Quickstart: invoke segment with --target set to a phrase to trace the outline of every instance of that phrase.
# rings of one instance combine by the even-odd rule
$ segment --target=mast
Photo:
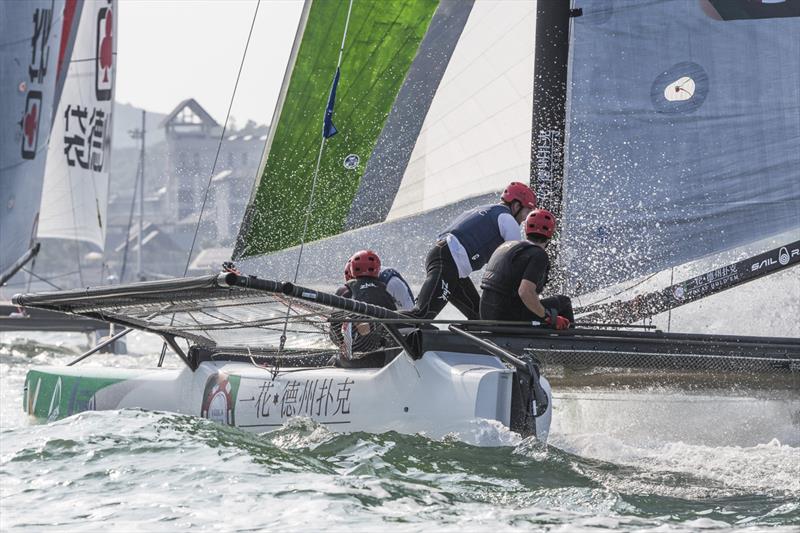
[[[553,212],[560,225],[562,213],[565,144],[567,86],[569,51],[569,29],[570,17],[580,15],[580,10],[570,10],[570,1],[537,1],[534,65],[533,115],[531,153],[531,184],[537,196],[539,206]],[[553,266],[553,280],[561,287],[565,282],[558,255],[558,238],[550,248],[550,256]]]

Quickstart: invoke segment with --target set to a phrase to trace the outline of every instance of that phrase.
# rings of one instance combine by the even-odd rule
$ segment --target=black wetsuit
[[[386,361],[386,353],[380,350],[381,347],[390,346],[393,342],[383,328],[370,323],[370,333],[366,335],[361,335],[355,331],[356,320],[352,322],[353,329],[352,351],[355,355],[359,352],[370,352],[369,355],[355,359],[348,359],[344,357],[339,357],[338,364],[345,367],[382,367]],[[349,281],[337,290],[336,295],[376,305],[392,310],[396,309],[394,300],[387,290],[385,284],[376,278],[368,277],[360,277]],[[343,346],[344,340],[341,328],[342,322],[331,322],[330,337],[339,347]]]
[[[542,321],[545,317],[539,317],[526,307],[518,293],[520,283],[524,279],[536,284],[537,293],[541,294],[548,280],[550,264],[549,258],[545,250],[528,241],[506,242],[496,250],[489,261],[481,282],[482,293],[480,305],[480,319],[491,320],[530,321]],[[541,299],[541,303],[546,309],[555,308],[559,314],[573,322],[574,317],[570,299],[563,294]]]

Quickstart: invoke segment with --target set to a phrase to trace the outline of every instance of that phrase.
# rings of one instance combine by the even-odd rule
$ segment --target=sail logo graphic
[[[650,95],[652,104],[657,112],[667,114],[685,114],[695,112],[704,102],[709,90],[709,78],[706,72],[699,64],[692,62],[681,62],[674,65],[656,77],[651,87]]]
[[[786,247],[781,247],[778,252],[778,256],[777,260],[773,257],[767,258],[760,261],[756,262],[751,265],[751,271],[754,272],[764,268],[771,267],[777,265],[786,266],[794,259],[800,256],[800,248],[794,248],[790,250]]]
[[[344,168],[349,170],[353,170],[357,168],[360,162],[359,156],[355,154],[350,154],[344,158],[343,163]]]
[[[97,30],[95,70],[95,90],[97,101],[106,101],[111,100],[112,94],[114,72],[113,71],[113,25],[113,14],[111,9],[105,7],[98,10],[97,26]]]
[[[35,159],[37,150],[38,142],[39,123],[41,114],[42,100],[42,93],[39,91],[30,91],[27,95],[24,115],[22,121],[22,130],[23,134],[22,138],[21,153],[23,159]]]
[[[62,382],[59,376],[52,395],[47,418],[48,422],[56,421],[59,417],[60,411],[60,407],[62,391]]]
[[[779,258],[778,260],[780,264],[784,266],[788,264],[790,260],[790,256],[788,250],[784,247],[782,247],[779,251]]]
[[[27,68],[29,84],[24,82],[19,84],[19,90],[29,89],[30,85],[40,85],[44,83],[48,70],[48,63],[50,56],[50,38],[53,14],[51,9],[35,9],[33,17],[33,33],[30,41],[31,51],[30,61]],[[42,92],[38,90],[29,90],[26,97],[24,114],[19,124],[22,130],[21,158],[29,160],[35,159],[38,145],[38,136],[40,119],[42,114]]]
[[[210,376],[207,381],[204,390],[204,400],[201,409],[201,416],[218,423],[229,425],[234,425],[233,402],[231,391],[231,385],[227,375],[221,371]]]

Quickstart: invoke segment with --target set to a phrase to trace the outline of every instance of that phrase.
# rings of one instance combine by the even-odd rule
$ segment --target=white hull
[[[284,368],[273,378],[272,369],[241,362],[202,362],[194,372],[188,368],[177,370],[157,369],[144,371],[80,367],[31,369],[26,382],[25,408],[30,415],[53,420],[82,411],[133,408],[180,413],[206,418],[253,432],[266,432],[280,427],[293,417],[310,418],[335,431],[349,432],[360,431],[375,433],[394,431],[410,434],[423,433],[435,439],[462,429],[476,419],[494,420],[508,427],[510,423],[513,372],[492,356],[443,352],[428,352],[417,361],[402,353],[385,367],[376,369],[312,368]],[[544,441],[549,430],[552,410],[549,406],[547,412],[537,419],[537,436]],[[550,385],[542,378],[542,385],[549,397]]]

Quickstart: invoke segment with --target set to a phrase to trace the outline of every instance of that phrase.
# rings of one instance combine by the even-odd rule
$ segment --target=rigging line
[[[670,307],[668,313],[668,319],[667,332],[671,332],[671,319],[672,307]],[[671,269],[670,284],[671,287],[674,283],[674,265]]]
[[[31,263],[31,270],[29,271],[22,269],[29,274],[26,288],[26,292],[30,293],[31,289],[32,280],[34,276],[38,278],[40,276],[36,276],[33,271],[34,271],[36,263],[36,256],[33,256]],[[42,280],[48,282],[46,280]]]
[[[207,203],[208,195],[216,169],[222,144],[224,140],[232,108],[249,46],[257,16],[261,0],[258,0],[254,13],[236,79],[223,127],[218,144],[214,159],[205,190],[201,207],[184,271],[183,278],[187,274],[203,215]]]
[[[32,269],[28,270],[23,268],[22,270],[30,275],[28,285],[27,292],[30,292],[30,279],[34,277],[39,280],[49,285],[57,290],[63,290],[62,287],[57,286],[47,279],[40,276],[34,273]],[[33,269],[33,263],[32,266]]]
[[[310,215],[313,208],[314,198],[318,175],[326,140],[324,127],[321,136],[319,151],[313,175],[311,190],[307,207],[294,276],[293,283],[297,282],[304,246]],[[350,0],[344,28],[343,35],[336,67],[337,72],[341,65],[348,27],[352,9],[353,0]],[[290,298],[287,306],[287,310],[282,333],[279,345],[279,354],[283,352],[286,340],[286,333],[288,326],[289,318],[292,308],[293,299]],[[277,360],[276,362],[276,372],[278,371]]]
[[[229,122],[232,106],[235,100],[235,97],[248,50],[261,1],[262,0],[258,0],[255,8],[245,46],[228,108],[212,166],[204,193],[199,215],[198,218],[183,274],[183,277],[186,277],[192,256],[206,204],[218,161],[221,148]],[[166,341],[163,344],[158,366],[162,366],[167,346]],[[174,318],[174,313],[170,323],[171,325]]]
[[[612,294],[606,296],[586,305],[581,307],[591,307],[599,304],[604,301],[609,300],[625,293],[643,284],[662,272],[664,271],[656,271],[643,279]]]
[[[123,253],[121,270],[120,271],[119,283],[123,283],[127,264],[128,253],[131,237],[130,233],[132,226],[136,202],[137,194],[136,195],[140,182],[140,174],[142,167],[141,158],[138,158],[136,175],[127,228],[125,235],[125,245]]]

